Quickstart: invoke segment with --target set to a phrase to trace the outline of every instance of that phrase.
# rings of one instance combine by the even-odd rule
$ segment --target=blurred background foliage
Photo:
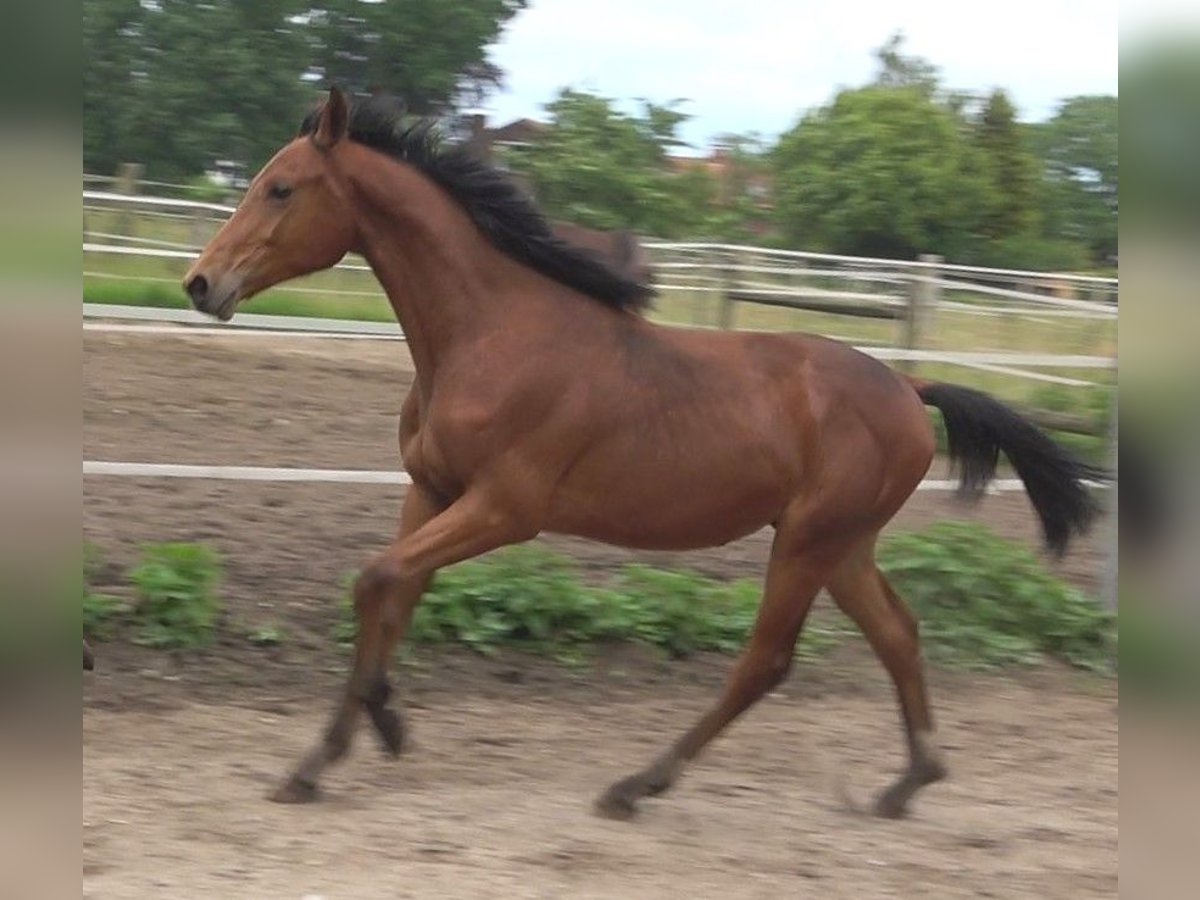
[[[839,90],[825,105],[799,113],[794,125],[772,142],[754,134],[717,135],[710,148],[681,147],[682,101],[661,104],[645,101],[632,113],[628,101],[566,87],[548,104],[536,139],[500,149],[497,160],[519,174],[551,215],[597,228],[628,228],[659,238],[713,239],[902,258],[936,252],[953,261],[1020,268],[1104,271],[1115,267],[1117,240],[1117,99],[1113,96],[1066,97],[1048,122],[1023,122],[1003,87],[979,96],[944,84],[934,63],[908,54],[898,33],[877,50],[877,71],[869,84]],[[439,116],[459,135],[467,115],[504,81],[487,50],[526,0],[253,0],[146,0],[86,0],[83,6],[84,58],[83,144],[85,171],[112,175],[122,163],[141,163],[148,179],[191,180],[224,159],[253,172],[294,133],[300,116],[332,81],[358,93],[386,93],[401,99],[414,114]]]

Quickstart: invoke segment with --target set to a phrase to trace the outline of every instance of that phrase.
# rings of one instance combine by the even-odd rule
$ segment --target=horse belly
[[[754,460],[743,460],[743,464],[702,467],[682,458],[674,465],[580,468],[561,486],[552,505],[547,530],[584,537],[630,548],[652,550],[683,550],[715,546],[739,539],[773,522],[788,499],[786,480],[771,466],[756,467]]]

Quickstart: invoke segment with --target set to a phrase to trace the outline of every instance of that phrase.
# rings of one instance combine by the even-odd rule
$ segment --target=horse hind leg
[[[857,624],[895,684],[909,751],[908,769],[877,798],[875,809],[880,816],[899,819],[906,814],[909,801],[918,789],[947,777],[947,769],[936,741],[920,655],[917,621],[874,563],[874,541],[873,537],[839,566],[828,586],[837,605]]]
[[[793,532],[786,528],[777,532],[768,567],[762,605],[750,640],[736,663],[718,702],[689,730],[646,769],[613,783],[596,801],[595,813],[608,818],[631,819],[641,798],[662,793],[673,785],[687,763],[729,724],[787,676],[793,660],[795,644],[816,595],[845,547],[834,540],[802,548],[793,538]]]

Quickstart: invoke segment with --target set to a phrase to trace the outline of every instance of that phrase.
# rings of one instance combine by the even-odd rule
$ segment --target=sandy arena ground
[[[672,794],[646,803],[638,821],[621,825],[591,816],[590,801],[609,781],[638,767],[692,722],[715,696],[730,660],[713,656],[670,664],[631,650],[612,651],[581,672],[526,658],[485,659],[462,652],[423,653],[400,673],[416,746],[399,762],[385,759],[364,731],[350,760],[329,774],[325,803],[301,808],[270,805],[262,796],[318,733],[347,661],[328,635],[342,579],[391,536],[403,487],[271,484],[90,477],[84,479],[84,537],[101,548],[109,565],[96,588],[114,590],[142,541],[207,541],[224,554],[227,623],[221,643],[200,654],[160,654],[121,644],[99,644],[99,671],[84,678],[84,897],[98,898],[692,897],[928,897],[1083,898],[1117,895],[1117,716],[1115,684],[1051,667],[997,677],[934,672],[931,687],[953,778],[920,796],[910,820],[896,823],[855,816],[841,800],[843,788],[864,801],[903,764],[891,685],[857,643],[796,670],[788,683],[734,726],[691,770]],[[374,469],[396,468],[395,417],[412,375],[402,344],[247,336],[193,337],[88,332],[84,339],[84,459]],[[761,533],[718,550],[683,554],[637,554],[569,539],[546,539],[598,576],[632,559],[694,568],[718,576],[760,576],[768,543]],[[907,529],[947,517],[978,518],[1012,538],[1034,542],[1037,532],[1023,495],[996,496],[966,510],[945,493],[915,496],[894,524]],[[1058,567],[1064,577],[1094,588],[1105,564],[1100,539],[1086,542]],[[283,646],[259,649],[240,636],[265,625],[284,629]]]

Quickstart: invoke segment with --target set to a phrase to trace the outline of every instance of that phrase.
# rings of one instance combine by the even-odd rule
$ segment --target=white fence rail
[[[240,313],[228,322],[220,323],[192,309],[184,308],[168,308],[84,303],[83,307],[84,329],[95,331],[126,331],[132,333],[196,334],[207,333],[229,335],[243,333],[263,334],[272,333],[300,333],[323,337],[347,337],[369,339],[404,340],[403,332],[396,322],[373,322],[356,320]]]
[[[349,337],[367,339],[404,340],[403,331],[394,323],[293,316],[280,316],[240,313],[230,322],[220,323],[192,309],[170,309],[153,307],[84,303],[83,308],[84,329],[91,331],[124,331],[129,333],[192,334],[305,334],[315,337]],[[939,351],[863,345],[855,349],[884,361],[932,362],[969,367],[1021,366],[1030,368],[1113,369],[1116,361],[1108,357],[1076,354],[1048,354],[1012,352]]]
[[[809,279],[826,278],[864,282],[910,284],[914,277],[925,276],[944,289],[994,295],[1040,305],[1086,310],[1103,317],[1116,315],[1118,279],[1067,273],[1053,273],[970,266],[938,262],[883,259],[715,243],[648,241],[644,243],[663,282],[660,286],[668,290],[688,289],[679,277],[725,284],[738,274],[760,274]],[[85,190],[83,194],[85,217],[87,212],[122,211],[152,218],[165,213],[222,221],[234,211],[234,207],[199,201]],[[734,287],[761,286],[735,277],[731,282]],[[123,242],[134,243],[139,240],[135,234],[122,237]],[[1064,294],[1088,294],[1088,300],[1058,295]],[[104,242],[88,241],[92,249]],[[1023,285],[1022,290],[1002,285]],[[195,243],[191,249],[199,249],[202,243]],[[90,233],[85,225],[85,242]],[[152,245],[159,240],[146,238]]]
[[[1078,371],[1051,373],[1035,369],[1114,370],[1118,283],[1114,278],[954,265],[935,260],[901,261],[717,243],[646,241],[657,284],[673,319],[707,327],[777,328],[779,320],[738,312],[747,305],[827,315],[879,319],[878,325],[831,333],[830,319],[781,326],[816,330],[853,343],[872,343],[871,351],[882,358],[904,362],[942,362],[1013,377],[1077,387],[1095,384]],[[110,190],[84,190],[84,276],[90,278],[170,282],[180,273],[234,207],[194,200],[117,193]],[[1039,329],[1101,328],[1112,332],[1112,339],[1101,342],[1108,355],[1089,353],[1037,353],[1001,351],[987,345],[951,350],[929,346],[946,321],[980,320],[975,330],[987,334],[992,320],[1003,326],[1024,321]],[[363,260],[350,257],[335,267],[343,281],[289,285],[288,292],[355,297],[383,297]],[[377,331],[374,326],[320,320],[322,325],[298,325],[292,330],[400,338],[398,330]],[[281,323],[264,324],[240,315],[238,326],[280,331]],[[163,323],[156,313],[123,313],[106,318],[141,318]],[[159,271],[139,267],[130,260],[158,260]],[[1054,349],[1054,339],[1038,342]]]
[[[306,483],[372,484],[412,485],[412,478],[405,470],[353,470],[271,467],[176,464],[83,460],[82,475],[89,476],[136,478],[172,478],[176,479]],[[925,479],[917,485],[917,491],[958,491],[961,483],[956,479]],[[1001,478],[990,483],[986,490],[991,494],[1025,491],[1024,484],[1019,479]],[[1092,488],[1107,489],[1108,483],[1093,483]]]

